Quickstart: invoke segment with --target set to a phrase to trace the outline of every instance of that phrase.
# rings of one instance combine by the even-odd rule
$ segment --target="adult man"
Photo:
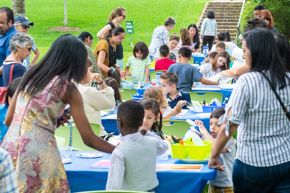
[[[5,59],[10,53],[9,44],[10,40],[15,33],[16,35],[16,30],[13,24],[14,24],[14,14],[12,10],[10,8],[6,7],[1,7],[0,10],[0,86],[3,86],[2,73],[2,68],[3,62]]]

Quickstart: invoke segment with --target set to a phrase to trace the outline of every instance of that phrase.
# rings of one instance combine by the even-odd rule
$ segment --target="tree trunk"
[[[23,16],[24,18],[25,14],[25,0],[12,0],[13,6],[14,15]]]
[[[67,26],[68,21],[67,16],[67,0],[64,0],[64,26]]]

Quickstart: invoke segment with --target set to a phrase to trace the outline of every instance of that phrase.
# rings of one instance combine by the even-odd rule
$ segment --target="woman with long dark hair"
[[[245,60],[251,71],[241,76],[238,80],[226,108],[226,115],[224,119],[224,128],[219,134],[214,146],[211,158],[208,166],[219,169],[223,169],[218,157],[224,146],[237,129],[238,149],[236,159],[233,166],[233,177],[234,189],[236,193],[253,192],[278,192],[283,189],[283,192],[290,192],[289,182],[290,180],[290,150],[290,111],[290,74],[286,72],[285,66],[277,50],[273,35],[269,30],[263,29],[254,29],[244,34],[243,47]]]
[[[196,25],[197,24],[190,24],[187,29],[188,29],[189,35],[193,44],[194,44],[194,51],[198,50],[200,45],[200,42],[198,29]]]
[[[106,152],[112,152],[114,147],[94,134],[85,115],[82,98],[75,84],[81,81],[87,72],[87,51],[83,43],[77,38],[71,35],[63,35],[54,42],[49,50],[42,60],[36,65],[31,68],[23,77],[18,89],[13,97],[6,117],[5,122],[9,129],[3,141],[2,146],[11,156],[14,164],[19,190],[21,192],[69,192],[69,187],[64,167],[61,160],[54,135],[58,118],[64,110],[65,106],[69,104],[71,109],[71,113],[75,123],[85,144],[95,149]]]

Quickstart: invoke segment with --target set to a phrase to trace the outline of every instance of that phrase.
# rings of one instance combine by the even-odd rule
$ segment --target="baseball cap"
[[[15,18],[15,24],[19,23],[23,25],[29,26],[33,26],[35,24],[33,22],[29,21],[27,17],[17,16]]]

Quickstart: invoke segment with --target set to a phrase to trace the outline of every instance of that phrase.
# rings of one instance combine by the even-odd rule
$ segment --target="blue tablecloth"
[[[170,192],[179,193],[189,193],[202,192],[202,191],[208,180],[214,179],[216,175],[216,171],[207,167],[207,163],[205,163],[200,171],[170,170],[157,171],[157,176],[159,181],[159,185],[156,190],[157,193],[166,193]],[[106,184],[108,169],[96,168],[92,168],[92,164],[96,163],[97,161],[110,159],[110,154],[104,154],[103,158],[89,159],[83,159],[75,157],[75,151],[72,157],[73,162],[70,164],[65,164],[65,168],[67,175],[70,187],[72,192],[84,191],[99,190],[104,190]],[[167,160],[158,160],[157,163],[166,163],[170,164],[175,163],[181,163],[174,159]]]
[[[209,125],[210,119],[209,121],[210,113],[199,113],[188,110],[186,110],[186,113],[175,116],[174,115],[171,119],[172,121],[177,120],[184,120],[188,119],[193,120],[199,120],[203,121],[205,128],[209,129]],[[102,116],[101,120],[102,124],[105,129],[107,133],[113,133],[116,135],[120,134],[119,133],[119,131],[117,127],[116,114],[110,114],[108,115]]]
[[[192,92],[196,92],[202,94],[202,93],[211,92],[218,92],[223,94],[223,100],[224,102],[225,98],[228,98],[229,99],[232,92],[232,88],[233,86],[227,88],[225,87],[226,88],[221,88],[215,85],[196,85],[196,87],[195,85],[193,89],[192,87]]]

